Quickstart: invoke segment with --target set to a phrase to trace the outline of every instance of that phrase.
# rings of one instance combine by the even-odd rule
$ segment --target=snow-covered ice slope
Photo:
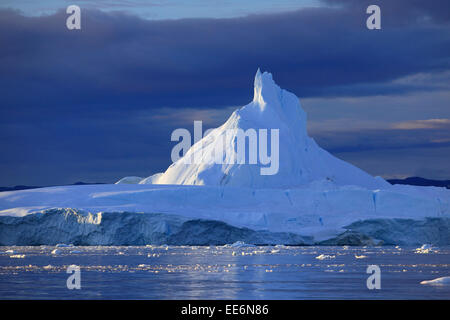
[[[272,243],[309,244],[324,241],[328,244],[376,243],[379,239],[390,244],[419,244],[418,241],[435,244],[450,244],[450,191],[444,188],[391,185],[382,179],[373,177],[350,164],[336,158],[318,146],[306,133],[306,116],[295,95],[279,88],[268,73],[258,72],[255,77],[254,98],[251,103],[234,112],[227,122],[203,138],[203,152],[200,157],[206,156],[215,149],[218,139],[224,136],[227,153],[236,153],[235,139],[225,136],[226,129],[279,129],[279,173],[274,175],[260,175],[261,164],[231,164],[183,163],[183,158],[169,167],[166,172],[143,179],[136,177],[123,178],[117,184],[101,185],[64,186],[7,192],[0,192],[0,244],[47,244],[75,242],[85,244],[136,244],[169,242],[174,244],[215,243],[243,240],[258,243]],[[196,143],[185,156],[201,152]]]

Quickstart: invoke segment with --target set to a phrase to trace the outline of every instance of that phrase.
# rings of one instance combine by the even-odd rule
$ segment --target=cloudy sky
[[[148,176],[170,166],[171,132],[178,127],[192,129],[194,120],[203,120],[206,127],[215,127],[224,122],[234,109],[249,102],[253,94],[253,77],[258,67],[271,72],[278,85],[297,94],[308,115],[308,131],[319,144],[337,156],[356,165],[372,174],[387,177],[420,176],[437,179],[450,179],[450,2],[437,0],[426,1],[410,0],[384,1],[339,0],[180,1],[106,0],[101,1],[7,0],[0,3],[0,135],[2,150],[0,158],[0,186],[69,184],[77,181],[98,182],[113,182],[127,175]],[[81,7],[82,30],[67,31],[65,7],[74,3]],[[366,8],[370,3],[381,6],[382,30],[366,29]]]

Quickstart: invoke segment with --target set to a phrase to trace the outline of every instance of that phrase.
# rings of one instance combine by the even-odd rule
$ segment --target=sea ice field
[[[0,299],[450,299],[450,247],[433,247],[425,246],[421,248],[392,246],[374,247],[310,246],[254,246],[237,243],[223,246],[72,246],[68,245],[48,246],[0,246]],[[369,290],[366,283],[371,274],[366,273],[368,265],[379,265],[381,288]],[[71,275],[66,272],[69,265],[80,266],[80,289],[68,289],[66,282]]]

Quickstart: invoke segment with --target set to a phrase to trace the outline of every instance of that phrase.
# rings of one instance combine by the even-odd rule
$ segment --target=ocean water
[[[201,246],[109,246],[63,247],[46,246],[24,247],[0,247],[0,299],[450,299],[450,285],[424,285],[419,282],[450,275],[450,247],[438,247],[427,253],[418,253],[410,247],[305,247],[265,246],[261,247]],[[366,273],[368,265],[379,265],[381,289],[368,290],[366,282],[370,274]],[[66,272],[69,265],[80,266],[80,289],[68,289],[66,282],[71,275]],[[60,252],[52,253],[56,248]]]

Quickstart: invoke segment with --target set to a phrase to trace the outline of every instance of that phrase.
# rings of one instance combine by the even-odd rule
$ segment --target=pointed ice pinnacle
[[[253,102],[258,103],[262,111],[268,103],[271,102],[278,105],[277,100],[279,100],[281,90],[279,86],[274,82],[271,74],[267,72],[261,73],[259,67],[255,75],[254,84],[254,95]]]

